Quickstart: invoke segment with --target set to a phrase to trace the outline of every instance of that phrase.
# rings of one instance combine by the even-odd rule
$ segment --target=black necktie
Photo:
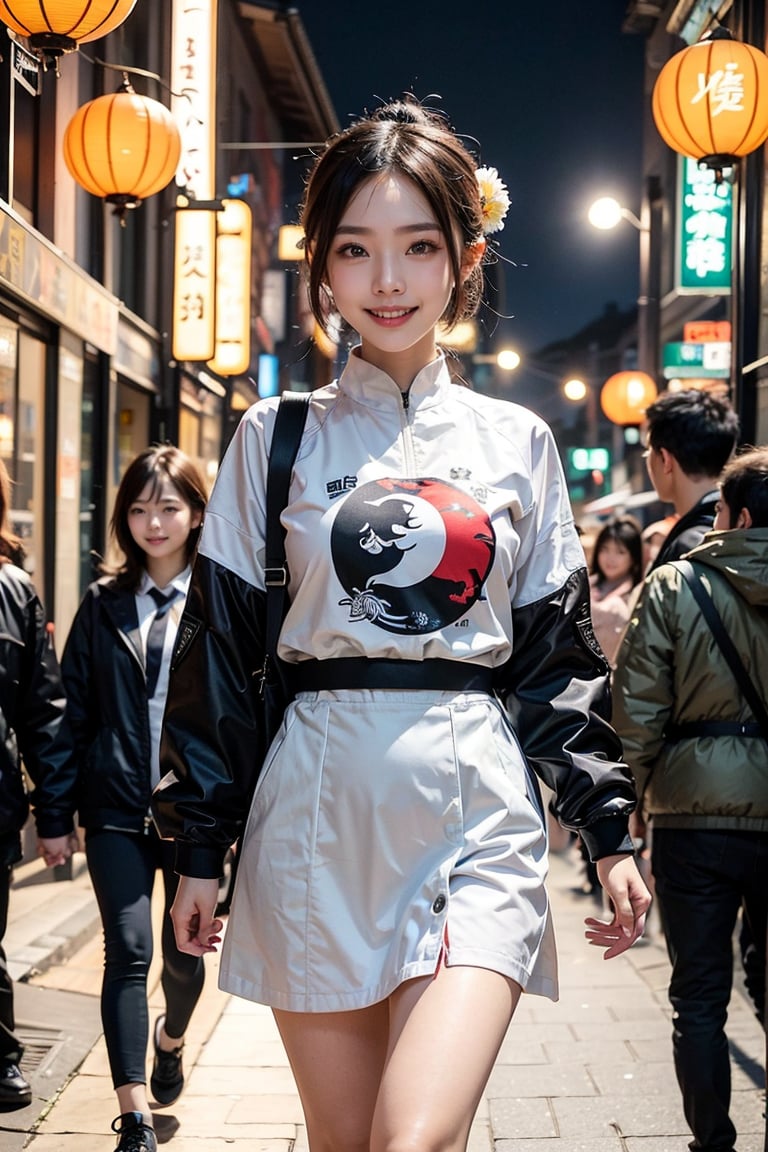
[[[162,660],[169,607],[178,595],[177,589],[173,589],[166,595],[154,586],[147,590],[157,606],[157,610],[152,622],[147,636],[145,661],[147,692],[148,698],[153,698],[156,689]]]

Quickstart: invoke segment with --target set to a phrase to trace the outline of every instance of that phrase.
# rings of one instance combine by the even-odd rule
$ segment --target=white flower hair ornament
[[[496,168],[490,167],[481,167],[475,170],[480,192],[482,211],[482,231],[484,236],[502,230],[507,213],[510,206],[510,199],[506,186],[501,179]]]

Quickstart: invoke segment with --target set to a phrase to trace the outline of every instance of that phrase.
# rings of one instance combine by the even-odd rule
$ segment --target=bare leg
[[[442,967],[435,978],[423,978],[403,984],[391,997],[390,1047],[375,1112],[370,1145],[371,1152],[407,1152],[464,1152],[471,1123],[521,993],[519,984],[493,971],[476,967]]]
[[[468,967],[442,968],[437,975],[406,982],[386,1001],[356,1012],[313,1014],[273,1012],[298,1085],[306,1121],[311,1152],[464,1152],[471,1123],[521,992],[518,984],[490,970]]]
[[[130,1083],[117,1087],[116,1092],[119,1110],[121,1115],[132,1111],[141,1112],[144,1117],[144,1122],[149,1126],[153,1126],[152,1114],[147,1097],[146,1085],[142,1083]]]
[[[297,1084],[305,1116],[311,1152],[369,1152],[372,1121],[386,1056],[389,1030],[389,1003],[385,1001],[360,1011],[308,1014],[275,1010],[274,1014]]]

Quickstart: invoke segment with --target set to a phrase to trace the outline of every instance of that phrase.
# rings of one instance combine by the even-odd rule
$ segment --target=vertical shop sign
[[[215,195],[216,53],[217,0],[173,0],[172,15],[171,108],[181,132],[182,148],[176,181],[184,195],[178,198],[175,219],[173,314],[172,321],[172,354],[176,360],[202,361],[210,359],[214,352],[216,215],[214,211],[194,208],[194,201],[211,201]]]
[[[717,183],[715,172],[711,168],[700,167],[697,160],[680,156],[678,188],[679,192],[677,220],[676,264],[675,285],[680,294],[729,294],[731,289],[732,253],[732,186],[726,179]]]
[[[198,200],[211,199],[215,193],[216,60],[216,41],[217,7],[216,0],[173,0],[171,83],[172,98],[171,109],[181,131],[182,149],[176,180],[181,189]]]
[[[215,352],[208,366],[220,375],[238,375],[247,371],[250,365],[252,212],[243,200],[228,199],[223,201],[224,211],[218,213],[216,249],[216,299]]]
[[[215,346],[216,211],[181,207],[175,214],[176,224],[173,307],[172,354],[177,361],[197,361],[211,359]]]

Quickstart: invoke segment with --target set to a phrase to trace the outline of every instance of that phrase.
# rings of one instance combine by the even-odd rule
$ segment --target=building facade
[[[663,142],[652,117],[652,94],[659,74],[671,57],[720,25],[737,39],[766,52],[766,0],[629,0],[623,31],[645,37],[645,121],[643,127],[643,182],[640,215],[643,226],[638,343],[640,367],[654,375],[660,387],[700,387],[728,393],[740,414],[744,443],[768,442],[768,260],[765,188],[766,145],[724,170],[722,182],[717,183],[715,172],[677,154]]]
[[[309,148],[337,128],[336,118],[298,14],[283,3],[214,0],[193,5],[177,0],[161,5],[139,0],[124,23],[104,39],[83,44],[47,69],[39,52],[0,24],[0,402],[0,454],[13,480],[12,528],[24,539],[28,566],[46,606],[60,648],[85,586],[94,576],[94,556],[105,555],[113,496],[127,462],[150,442],[171,440],[198,460],[210,481],[241,413],[273,380],[309,388],[330,374],[330,359],[305,355],[309,335],[295,266],[278,260],[279,227],[292,222]],[[173,355],[175,240],[181,193],[193,191],[189,155],[198,156],[196,135],[206,131],[211,203],[230,198],[246,202],[252,219],[248,366],[232,376],[218,372],[205,360],[176,360]],[[82,190],[63,159],[63,141],[70,118],[81,105],[118,87],[124,69],[137,90],[173,109],[190,108],[182,129],[182,165],[169,186],[119,217],[102,200]],[[211,37],[184,23],[204,8],[211,25]],[[212,78],[209,92],[201,81],[204,70]]]

